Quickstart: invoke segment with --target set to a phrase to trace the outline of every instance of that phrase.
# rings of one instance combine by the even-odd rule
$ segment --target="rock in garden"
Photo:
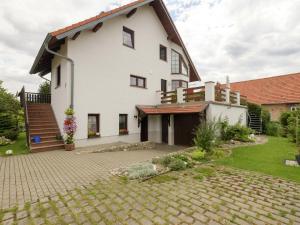
[[[7,155],[12,155],[13,154],[13,150],[8,150],[4,153]]]

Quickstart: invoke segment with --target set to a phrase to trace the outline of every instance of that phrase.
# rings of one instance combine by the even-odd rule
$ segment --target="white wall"
[[[245,126],[247,125],[247,108],[242,106],[238,106],[230,105],[219,103],[209,103],[209,105],[207,111],[206,110],[207,116],[207,120],[210,121],[215,120],[216,122],[219,118],[221,119],[225,119],[227,118],[230,125],[234,125],[238,123],[238,122],[242,122],[240,123]]]
[[[114,140],[119,140],[119,114],[128,114],[128,122],[129,136],[120,136],[120,140],[133,142],[140,140],[140,130],[137,119],[133,117],[138,115],[135,105],[152,105],[157,104],[156,91],[160,90],[161,83],[161,79],[166,79],[168,82],[168,90],[171,90],[171,79],[182,79],[188,81],[188,77],[181,75],[171,75],[171,48],[183,54],[182,48],[167,40],[167,34],[152,7],[147,5],[138,9],[132,17],[120,16],[110,20],[104,23],[102,28],[96,33],[89,31],[82,32],[75,41],[71,40],[68,41],[68,56],[72,58],[75,62],[75,86],[74,107],[77,119],[78,126],[78,130],[76,134],[77,143],[92,144],[107,142]],[[101,138],[97,139],[87,140],[87,121],[89,113],[96,114],[100,114],[100,130]],[[123,25],[135,31],[135,49],[133,49],[123,46],[122,35]],[[147,78],[147,89],[130,87],[130,74],[141,76]],[[168,61],[166,62],[159,59],[159,49],[160,43],[168,48]],[[149,137],[159,141],[159,137],[153,134],[151,122],[153,120],[160,123],[160,120],[149,117]],[[58,123],[62,123],[61,116]],[[156,126],[155,130],[160,130]]]
[[[59,127],[61,131],[61,134],[63,134],[63,122],[65,118],[64,111],[69,107],[70,101],[70,66],[67,61],[57,56],[55,56],[52,61],[51,82],[51,104]],[[57,82],[56,77],[57,68],[60,64],[61,68],[61,85],[58,87],[56,87]],[[58,51],[59,54],[66,55],[68,54],[67,49],[67,44],[63,44],[65,45],[62,45],[60,51]]]

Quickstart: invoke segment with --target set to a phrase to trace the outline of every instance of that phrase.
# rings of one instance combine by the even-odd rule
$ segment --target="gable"
[[[87,30],[91,30],[95,32],[108,20],[121,15],[125,15],[129,18],[138,8],[147,4],[151,5],[156,13],[168,35],[168,39],[182,47],[184,52],[187,57],[189,63],[190,73],[190,81],[195,81],[200,80],[199,75],[193,63],[175,26],[162,0],[139,0],[107,12],[103,12],[96,16],[80,22],[71,25],[53,32],[49,33],[46,37],[40,49],[32,67],[30,71],[30,74],[40,73],[42,76],[50,72],[51,68],[51,62],[53,55],[49,53],[45,50],[46,44],[52,51],[58,51],[61,45],[65,43],[65,38],[76,38],[83,31]]]

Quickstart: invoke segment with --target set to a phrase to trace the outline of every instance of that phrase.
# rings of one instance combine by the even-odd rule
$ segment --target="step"
[[[31,152],[35,153],[48,151],[55,150],[63,150],[64,148],[64,144],[53,144],[55,145],[51,145],[38,147],[31,146]]]
[[[29,124],[30,130],[31,128],[34,129],[41,129],[45,127],[50,128],[58,128],[57,124],[55,123],[50,123],[36,124],[33,125],[32,123]]]
[[[41,142],[50,141],[58,141],[56,135],[49,135],[47,136],[42,136],[41,138]]]
[[[47,123],[56,123],[56,119],[54,118],[28,118],[30,124],[31,123],[42,123],[40,124],[44,123],[42,124]]]
[[[57,137],[55,136],[61,132],[58,131],[51,131],[47,132],[30,132],[30,137],[33,138],[31,137],[36,136],[45,137],[52,136]]]
[[[42,147],[54,145],[64,144],[65,143],[61,140],[49,140],[47,141],[43,141],[39,143],[37,143],[31,142],[31,147]]]
[[[59,132],[59,129],[57,127],[51,128],[50,128],[46,126],[45,126],[41,128],[32,128],[30,127],[29,129],[30,133],[38,133],[53,132]]]

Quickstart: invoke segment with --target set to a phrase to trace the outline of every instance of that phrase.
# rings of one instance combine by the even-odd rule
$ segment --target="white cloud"
[[[294,0],[284,1],[278,0],[166,0],[167,6],[186,44],[203,80],[217,80],[224,81],[226,75],[230,75],[232,80],[242,80],[265,76],[281,74],[300,71],[299,59],[300,53],[300,0]],[[0,78],[11,92],[16,92],[24,83],[29,91],[35,91],[42,80],[36,76],[29,76],[28,72],[39,48],[47,32],[52,31],[70,24],[95,15],[105,10],[130,2],[130,0],[92,0],[88,1],[82,0],[54,0],[50,1],[34,0],[0,0]]]

